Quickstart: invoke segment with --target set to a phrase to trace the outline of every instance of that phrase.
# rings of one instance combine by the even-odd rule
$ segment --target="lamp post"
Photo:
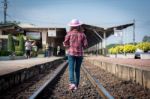
[[[133,28],[133,43],[135,46],[135,20],[134,18],[133,23],[134,23]]]

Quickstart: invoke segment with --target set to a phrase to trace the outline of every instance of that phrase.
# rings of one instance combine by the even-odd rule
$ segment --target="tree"
[[[150,42],[150,36],[144,36],[143,38],[143,42]]]
[[[9,46],[7,48],[10,53],[11,51],[11,53],[15,51],[15,47],[13,38],[11,34],[8,34],[8,42],[7,46]]]

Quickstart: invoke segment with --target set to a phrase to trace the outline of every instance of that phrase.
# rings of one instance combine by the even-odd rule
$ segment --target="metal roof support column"
[[[96,30],[93,30],[95,34],[103,41],[103,38],[101,37],[101,35],[99,35]],[[99,50],[99,46],[97,47],[97,52]],[[102,48],[102,45],[101,45],[101,48]],[[100,45],[98,44],[98,45]]]
[[[103,55],[106,56],[106,32],[104,30],[103,35],[103,41],[102,39],[103,45]]]
[[[103,46],[101,41],[100,45],[101,47],[101,56],[102,54],[102,50]]]
[[[102,42],[99,42],[98,44],[99,54],[103,54],[101,52],[102,45]]]
[[[2,30],[0,30],[0,37],[1,35],[0,40],[0,51],[2,48],[2,37],[1,39],[2,35]]]
[[[97,54],[99,54],[99,42],[97,45]]]
[[[98,54],[98,47],[96,43],[96,57]]]

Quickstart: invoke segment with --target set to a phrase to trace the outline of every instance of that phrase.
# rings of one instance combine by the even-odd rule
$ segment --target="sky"
[[[150,8],[150,0],[8,0],[8,5],[7,20],[14,21],[18,21],[23,23],[27,23],[34,24],[38,26],[59,26],[66,27],[67,29],[67,25],[69,21],[75,18],[81,20],[83,23],[97,26],[105,28],[130,23],[132,23],[135,18],[135,41],[140,43],[145,35],[150,36],[150,12],[149,14]],[[129,43],[133,41],[133,27],[130,27],[124,30],[123,31],[124,35],[123,36],[123,42],[125,43]],[[121,39],[121,37],[116,37],[113,35],[108,38],[107,39],[107,44],[119,43]],[[0,3],[0,21],[3,21],[3,5],[4,4]],[[4,0],[0,0],[1,3]]]

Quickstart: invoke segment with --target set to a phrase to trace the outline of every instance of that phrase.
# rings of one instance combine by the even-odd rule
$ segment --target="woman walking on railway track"
[[[81,27],[82,23],[78,20],[77,19],[73,19],[68,25],[70,26],[70,30],[65,37],[65,39],[63,43],[63,44],[66,48],[68,52],[68,56],[69,68],[69,82],[70,80],[69,89],[72,90],[76,90],[78,88],[80,77],[80,68],[82,63],[83,57],[83,48],[86,48],[88,44],[87,45],[87,40],[85,34],[83,32],[83,28]]]

